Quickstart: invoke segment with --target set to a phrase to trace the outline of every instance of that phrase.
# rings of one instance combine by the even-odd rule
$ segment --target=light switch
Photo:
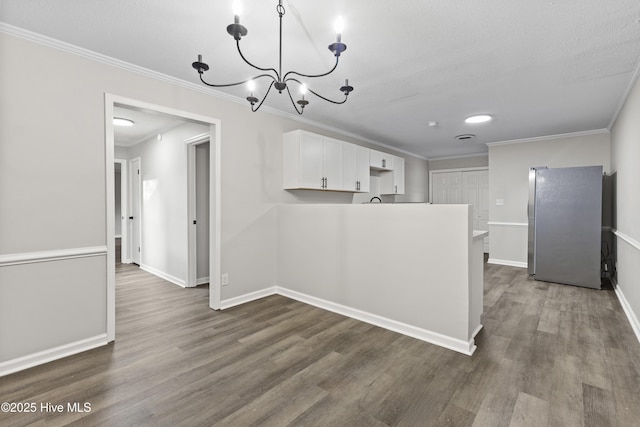
[[[496,205],[499,206],[503,206],[504,204],[504,199],[496,199]]]

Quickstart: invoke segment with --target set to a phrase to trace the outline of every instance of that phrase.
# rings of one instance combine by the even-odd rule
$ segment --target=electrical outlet
[[[222,274],[221,278],[222,286],[227,286],[229,283],[229,275],[227,274]]]

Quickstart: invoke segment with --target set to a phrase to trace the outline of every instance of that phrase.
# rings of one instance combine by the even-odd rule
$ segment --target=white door
[[[196,145],[195,173],[196,213],[196,273],[197,285],[209,283],[209,196],[210,188],[209,183],[210,179],[209,175],[210,171],[209,165],[210,149],[210,145],[208,142]]]
[[[457,204],[462,203],[463,196],[462,173],[460,172],[442,172],[440,173],[432,173],[432,204]]]
[[[129,222],[130,234],[130,251],[131,261],[139,266],[141,262],[141,208],[142,180],[141,163],[140,158],[131,159],[130,166],[130,173],[131,193]]]
[[[444,173],[433,173],[432,176],[432,180],[431,184],[432,188],[432,198],[431,203],[436,204],[441,204],[446,203],[447,198],[448,176]]]
[[[471,205],[472,208],[473,230],[479,230],[478,212],[479,210],[479,171],[472,171],[470,172],[463,172],[462,175],[463,186],[462,191],[462,203]]]

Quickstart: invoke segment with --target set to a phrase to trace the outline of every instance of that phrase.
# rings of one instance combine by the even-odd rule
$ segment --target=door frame
[[[115,209],[114,172],[115,150],[113,121],[114,113],[114,106],[119,105],[150,110],[173,115],[189,120],[210,125],[210,254],[209,267],[210,274],[209,307],[216,310],[220,310],[221,290],[220,283],[221,249],[221,123],[219,119],[212,118],[113,94],[105,93],[104,97],[105,113],[105,177],[106,185],[105,192],[106,216],[105,239],[107,243],[106,306],[107,340],[111,342],[115,340],[115,229],[115,219],[113,213]]]
[[[188,229],[187,236],[188,255],[187,276],[186,287],[193,287],[198,286],[197,269],[197,227],[194,227],[193,220],[196,216],[196,147],[201,144],[210,143],[211,138],[209,133],[198,135],[184,141],[187,148],[187,202],[188,206],[187,219],[187,225]],[[211,166],[209,169],[209,182],[212,183],[211,178]],[[211,227],[211,218],[209,218],[209,224]]]

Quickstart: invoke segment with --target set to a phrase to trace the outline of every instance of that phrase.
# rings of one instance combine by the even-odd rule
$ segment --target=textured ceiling
[[[286,11],[284,23],[283,69],[317,74],[330,68],[334,58],[326,47],[334,41],[333,22],[338,14],[345,18],[343,41],[348,46],[335,73],[308,83],[311,88],[328,97],[341,98],[337,89],[347,77],[355,89],[346,105],[335,106],[308,95],[311,102],[305,111],[304,118],[428,158],[465,155],[486,152],[486,143],[608,128],[634,76],[640,55],[640,4],[639,0],[406,0],[393,2],[377,0],[283,0]],[[0,21],[190,82],[199,82],[191,64],[200,53],[212,68],[204,78],[219,83],[244,80],[255,74],[238,58],[234,40],[225,31],[233,19],[230,1],[120,0],[0,0]],[[277,67],[278,25],[275,0],[242,0],[241,22],[249,29],[249,35],[240,42],[244,53],[253,62],[264,67]],[[272,91],[265,105],[288,112],[294,112],[286,95]],[[494,115],[494,122],[472,126],[462,122],[468,115],[487,112]],[[224,90],[242,99],[247,96],[245,87]],[[454,139],[455,135],[473,133],[477,137],[464,143]],[[428,127],[428,121],[438,121],[438,126]]]

